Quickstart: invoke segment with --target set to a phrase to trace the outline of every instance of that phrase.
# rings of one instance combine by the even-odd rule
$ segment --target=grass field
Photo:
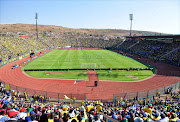
[[[110,72],[112,73],[104,72],[97,72],[98,78],[101,80],[106,80],[121,81],[133,81],[140,80],[144,79],[153,75],[153,72],[151,71],[123,71],[121,72]],[[133,76],[133,78],[129,78],[131,77],[129,75]]]
[[[67,79],[88,79],[88,77],[87,72],[81,72],[73,73],[75,72],[71,73],[66,72],[68,73],[46,73],[46,71],[39,71],[37,72],[33,71],[29,71],[25,73],[29,74],[28,75],[39,78],[52,78]]]
[[[104,80],[121,81],[132,81],[141,80],[151,76],[152,74],[153,76],[153,72],[151,71],[130,71],[114,72],[109,73],[107,72],[98,72],[97,70],[97,73],[99,80]],[[86,79],[87,81],[88,77],[87,72],[76,72],[78,73],[72,72],[74,73],[70,72],[67,71],[67,73],[63,72],[64,73],[50,73],[53,71],[51,71],[47,73],[47,71],[30,71],[26,72],[28,75],[39,78],[51,78],[68,79]],[[126,75],[133,75],[134,77],[135,78],[131,78]]]
[[[94,68],[98,69],[103,68],[146,68],[149,67],[135,60],[125,56],[116,53],[111,51],[105,50],[85,50],[87,49],[81,50],[75,49],[73,50],[64,49],[60,50],[54,50],[30,62],[22,67],[22,70],[27,69],[73,69],[90,68]],[[131,81],[138,80],[146,78],[152,75],[152,71],[135,71],[131,72],[127,72],[114,72],[110,73],[104,72],[98,72],[97,74],[99,79],[102,80],[112,80]],[[38,71],[32,72],[28,71],[26,73],[34,77],[43,78],[51,78],[72,79],[88,79],[87,73],[83,73],[79,72],[75,73],[52,73],[48,74],[44,71]],[[137,76],[138,78],[136,79],[130,78],[125,75],[139,75]],[[134,74],[132,73],[137,73],[138,72],[138,74]]]
[[[148,67],[140,63],[135,60],[130,58],[116,53],[111,51],[105,50],[67,50],[63,49],[65,50],[55,50],[48,53],[28,63],[28,65],[23,66],[23,69],[66,69],[71,68],[69,69],[82,68],[87,68],[87,66],[94,68],[137,68],[146,68]],[[90,63],[92,64],[87,64]]]

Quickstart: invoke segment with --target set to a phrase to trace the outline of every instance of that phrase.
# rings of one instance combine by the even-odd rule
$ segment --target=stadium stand
[[[138,38],[140,39],[127,39],[123,44],[118,47],[118,50],[125,51],[123,52],[128,52],[128,53],[137,55],[151,59],[153,59],[155,61],[160,61],[174,65],[179,66],[180,66],[180,55],[179,51],[180,47],[180,42],[178,41],[174,41],[169,43],[162,40],[149,40]]]
[[[126,40],[120,39],[110,39],[106,40],[102,38],[92,37],[83,34],[81,35],[64,34],[56,33],[52,33],[48,34],[48,33],[45,35],[52,35],[49,37],[42,37],[37,40],[36,38],[15,36],[13,37],[9,36],[0,38],[0,44],[2,45],[0,48],[0,61],[7,61],[10,59],[27,54],[28,53],[34,52],[39,50],[53,48],[79,47],[88,48],[96,48],[115,49],[120,50],[126,52],[127,52],[155,60],[156,60],[168,63],[173,65],[180,66],[180,56],[179,51],[180,45],[180,41],[167,41],[167,42],[162,39],[148,39],[138,38],[134,39],[128,38]],[[33,35],[35,33],[28,33],[29,35]]]
[[[1,83],[0,92],[0,98],[1,102],[0,107],[0,121],[3,122],[72,122],[86,122],[84,121],[91,122],[113,122],[117,121],[124,122],[144,122],[142,121],[149,122],[180,122],[180,107],[179,109],[180,104],[179,99],[180,101],[180,92],[174,91],[169,89],[167,94],[162,96],[158,92],[158,97],[154,97],[147,99],[148,98],[140,100],[137,96],[134,100],[129,100],[125,98],[121,98],[120,100],[114,100],[113,103],[103,103],[99,101],[82,101],[81,104],[74,104],[76,103],[75,99],[69,103],[67,103],[64,101],[56,103],[51,102],[44,96],[35,94],[31,96],[27,92],[21,93],[18,91],[11,90],[7,90]]]

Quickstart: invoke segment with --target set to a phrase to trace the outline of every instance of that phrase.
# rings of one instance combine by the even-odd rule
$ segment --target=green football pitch
[[[83,69],[90,68],[94,69],[109,68],[148,68],[149,66],[141,63],[131,58],[118,54],[115,52],[110,51],[106,50],[90,50],[82,49],[84,50],[72,49],[63,49],[59,50],[54,50],[30,62],[22,67],[22,70],[27,69]],[[116,80],[131,81],[143,79],[148,77],[152,75],[153,73],[152,71],[148,71],[144,70],[145,71],[130,71],[125,73],[125,71],[123,72],[114,72],[110,73],[104,72],[97,73],[99,79],[102,80]],[[88,79],[87,73],[77,72],[78,73],[73,72],[61,73],[45,73],[48,71],[26,71],[26,73],[34,77],[49,78],[73,79]],[[127,75],[136,75],[140,73],[139,77],[135,79],[127,77]]]

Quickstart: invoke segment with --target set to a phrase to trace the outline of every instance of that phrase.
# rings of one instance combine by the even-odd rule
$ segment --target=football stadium
[[[112,29],[80,29],[68,28],[60,26],[42,25],[37,23],[38,15],[36,12],[35,16],[36,24],[0,24],[0,116],[0,122],[91,122],[147,122],[180,122],[180,34],[169,34],[146,31],[137,31],[132,29],[133,14],[129,14],[130,22],[130,30]],[[1,2],[6,6],[5,1]]]

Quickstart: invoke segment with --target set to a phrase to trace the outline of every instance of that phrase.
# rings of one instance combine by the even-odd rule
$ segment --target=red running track
[[[75,94],[86,94],[88,100],[89,99],[111,99],[113,98],[113,94],[116,94],[130,92],[145,91],[159,88],[170,85],[179,81],[180,81],[180,67],[177,67],[163,63],[158,62],[154,62],[151,60],[143,58],[142,57],[139,61],[146,62],[157,67],[158,71],[156,75],[151,78],[143,80],[144,81],[134,82],[127,82],[103,81],[99,81],[97,87],[94,87],[92,82],[88,81],[83,81],[76,84],[74,84],[75,80],[50,79],[45,79],[30,77],[25,74],[21,71],[21,67],[19,67],[15,69],[11,69],[14,64],[19,64],[29,59],[27,56],[26,58],[13,62],[4,66],[0,68],[0,80],[13,85],[20,87],[26,88],[27,89],[31,89],[39,91],[47,91],[49,96],[54,97],[52,96],[58,93],[60,93],[67,95],[72,93]],[[93,87],[93,92],[91,95],[91,90]],[[83,98],[79,98],[84,100],[84,96],[82,95]],[[134,59],[138,59],[135,55]],[[41,52],[44,53],[45,51]]]

